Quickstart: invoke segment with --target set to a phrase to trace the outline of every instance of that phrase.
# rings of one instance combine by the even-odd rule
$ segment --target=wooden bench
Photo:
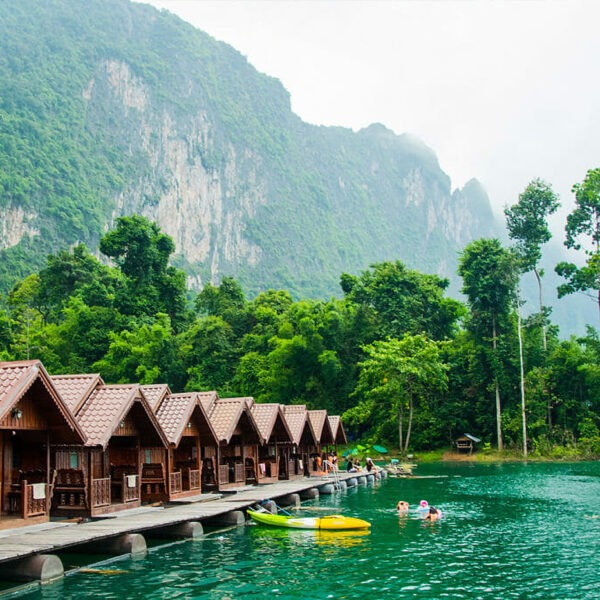
[[[57,509],[62,509],[66,508],[73,509],[88,509],[88,494],[86,477],[84,472],[79,469],[57,469],[54,487],[54,504]]]
[[[159,497],[165,495],[166,481],[165,468],[163,463],[146,463],[142,465],[141,483],[144,494],[150,499],[157,496]]]

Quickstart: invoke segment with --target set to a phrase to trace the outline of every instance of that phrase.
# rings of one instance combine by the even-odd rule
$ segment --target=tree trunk
[[[503,451],[502,427],[501,420],[501,404],[499,384],[497,373],[494,373],[495,381],[496,410],[497,438],[497,442],[498,450]],[[496,326],[496,320],[494,314],[493,321],[493,343],[494,355],[496,355],[497,349]]]
[[[409,403],[409,419],[406,438],[404,450],[404,454],[407,454],[410,438],[412,425],[413,411],[413,396],[411,392]]]
[[[523,443],[523,454],[526,459],[528,455],[527,442],[526,412],[525,391],[524,368],[523,348],[521,315],[520,306],[517,306],[518,326],[519,353],[520,361],[520,372],[521,394],[522,431]]]
[[[399,429],[399,448],[402,455],[403,452],[403,405],[401,400],[398,413]]]
[[[541,277],[536,267],[533,270],[535,275],[537,279],[538,284],[539,300],[540,312],[542,319],[542,329],[543,347],[545,353],[547,350],[547,338],[546,329],[545,316],[543,310],[542,285]]]

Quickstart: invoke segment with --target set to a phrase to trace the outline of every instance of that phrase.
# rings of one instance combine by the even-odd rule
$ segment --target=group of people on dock
[[[366,458],[364,466],[360,465],[360,460],[357,458],[352,458],[349,454],[346,458],[346,472],[372,472],[378,469],[375,465],[372,459],[369,457]]]
[[[421,500],[416,510],[418,516],[425,520],[432,521],[436,521],[442,518],[442,512],[441,510],[429,505],[428,500]],[[401,499],[397,504],[396,508],[399,514],[404,515],[408,514],[410,509],[409,503]]]

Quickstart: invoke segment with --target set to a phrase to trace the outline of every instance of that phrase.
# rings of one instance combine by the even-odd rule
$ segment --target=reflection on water
[[[470,465],[419,465],[418,472],[423,475],[448,475],[442,478],[391,479],[373,487],[364,487],[310,503],[316,508],[327,508],[372,522],[371,531],[329,531],[289,530],[255,525],[210,535],[203,539],[153,550],[144,560],[119,562],[108,567],[129,572],[105,577],[92,574],[77,574],[26,596],[34,600],[98,599],[226,599],[378,600],[450,598],[477,598],[580,599],[597,597],[600,525],[600,462],[570,465],[558,464]],[[443,519],[434,523],[425,522],[412,511],[401,517],[394,508],[401,497],[416,507],[422,498],[444,511]]]

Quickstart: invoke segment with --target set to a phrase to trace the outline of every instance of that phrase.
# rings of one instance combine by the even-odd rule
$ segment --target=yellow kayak
[[[358,518],[348,517],[341,515],[329,515],[321,517],[302,517],[288,516],[263,512],[248,510],[247,513],[255,522],[262,524],[280,527],[304,529],[327,530],[341,530],[364,529],[371,527],[371,523]]]

